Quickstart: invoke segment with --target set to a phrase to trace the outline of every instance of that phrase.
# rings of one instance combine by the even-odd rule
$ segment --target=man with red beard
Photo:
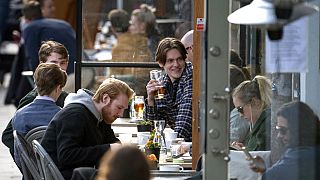
[[[183,138],[187,141],[192,141],[192,66],[191,62],[186,62],[187,52],[181,41],[175,38],[166,38],[161,40],[156,51],[156,60],[165,73],[163,77],[163,82],[161,83],[155,80],[150,80],[146,86],[148,97],[147,97],[146,115],[146,119],[153,120],[166,120],[166,123],[177,132],[179,138]],[[155,96],[155,94],[161,87],[164,87],[165,91],[162,99]]]
[[[102,83],[94,94],[88,90],[82,89],[78,90],[76,94],[74,93],[69,94],[65,101],[65,107],[53,118],[48,127],[41,143],[44,148],[53,160],[61,172],[65,179],[70,179],[74,168],[81,167],[97,167],[100,159],[107,150],[117,148],[120,142],[115,136],[113,131],[111,125],[116,119],[122,116],[124,111],[128,106],[129,99],[131,99],[134,92],[125,82],[112,78],[108,78]]]

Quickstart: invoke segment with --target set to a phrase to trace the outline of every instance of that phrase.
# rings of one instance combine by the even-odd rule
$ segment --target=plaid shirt
[[[164,98],[159,100],[155,100],[155,106],[146,106],[146,119],[153,120],[166,120],[166,123],[178,133],[178,137],[183,138],[187,141],[192,141],[192,64],[188,61],[180,79],[172,83],[168,75],[165,76],[164,81],[164,85],[165,91]]]

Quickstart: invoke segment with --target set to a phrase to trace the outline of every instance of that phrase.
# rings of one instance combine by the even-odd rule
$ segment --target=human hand
[[[154,106],[155,92],[160,88],[159,85],[158,81],[157,81],[153,79],[149,81],[146,87],[148,98],[147,97],[148,101],[148,105],[150,106]]]
[[[190,145],[188,144],[183,144],[177,149],[177,153],[180,154],[184,154],[190,151]]]
[[[266,171],[266,167],[263,159],[259,156],[254,156],[254,157],[250,159],[246,159],[250,161],[249,166],[254,172],[263,173]]]
[[[244,143],[237,142],[233,141],[235,142],[232,142],[230,146],[235,149],[238,150],[242,150],[243,147],[246,147],[242,144]]]

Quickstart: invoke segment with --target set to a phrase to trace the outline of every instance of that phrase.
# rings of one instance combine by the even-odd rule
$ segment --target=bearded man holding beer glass
[[[145,115],[148,120],[165,120],[168,125],[176,132],[178,132],[178,137],[183,138],[187,141],[192,141],[192,66],[191,62],[185,62],[187,51],[181,41],[175,38],[164,38],[158,45],[155,58],[159,65],[165,72],[161,80],[161,81],[151,78],[146,87],[148,96],[146,102]],[[164,95],[158,95],[158,93],[162,91],[162,87],[164,90]]]

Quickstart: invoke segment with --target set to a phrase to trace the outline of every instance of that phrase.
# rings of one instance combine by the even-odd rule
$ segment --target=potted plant
[[[148,155],[154,154],[155,155],[157,159],[159,159],[160,153],[160,144],[157,142],[153,142],[155,132],[154,130],[150,132],[150,137],[148,141],[145,146],[145,154]]]
[[[137,131],[140,132],[150,132],[152,127],[152,121],[146,120],[140,120],[142,121],[138,121],[137,124]]]

